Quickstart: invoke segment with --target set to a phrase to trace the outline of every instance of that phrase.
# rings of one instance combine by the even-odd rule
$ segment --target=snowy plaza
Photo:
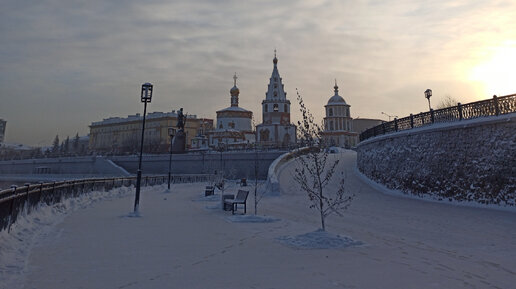
[[[0,232],[0,288],[294,288],[513,288],[516,280],[516,213],[515,208],[470,206],[410,198],[384,188],[368,180],[356,171],[356,153],[350,150],[329,156],[341,160],[338,167],[346,174],[348,188],[357,196],[343,217],[332,216],[327,219],[327,232],[321,232],[317,212],[309,208],[307,197],[292,180],[292,173],[297,164],[295,160],[282,165],[278,178],[282,192],[276,196],[264,196],[258,204],[258,215],[254,215],[253,181],[246,189],[251,192],[247,201],[247,215],[240,215],[242,208],[234,215],[220,209],[220,192],[216,191],[214,196],[204,197],[204,183],[173,185],[170,193],[163,185],[142,188],[141,216],[131,217],[134,187],[124,187],[105,192],[92,192],[53,206],[40,206],[37,211],[20,218],[12,227],[10,234],[5,231]],[[240,187],[233,181],[226,190],[235,193]]]

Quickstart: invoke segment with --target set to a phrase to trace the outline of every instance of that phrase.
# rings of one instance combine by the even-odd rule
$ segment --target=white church
[[[230,90],[230,106],[221,110],[216,111],[217,119],[214,130],[208,133],[209,143],[210,147],[215,148],[234,149],[250,147],[255,141],[255,134],[252,125],[252,111],[247,110],[239,106],[239,95],[240,91],[236,84],[237,77],[235,72],[234,79],[234,85]]]
[[[277,66],[278,60],[275,53],[273,61],[274,66],[266,94],[266,98],[262,102],[262,123],[256,126],[256,139],[258,144],[263,147],[286,147],[296,143],[296,133],[297,127],[293,124],[290,123],[290,102],[286,97],[286,93]]]
[[[354,132],[353,125],[353,120],[350,113],[350,105],[346,103],[343,97],[338,94],[339,92],[336,80],[335,82],[334,91],[334,95],[330,97],[325,107],[326,117],[324,117],[324,130],[322,135],[327,145],[349,148],[355,146],[358,142],[358,133]]]

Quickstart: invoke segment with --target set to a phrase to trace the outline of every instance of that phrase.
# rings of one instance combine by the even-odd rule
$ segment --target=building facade
[[[334,95],[330,97],[330,98],[325,106],[324,130],[322,135],[327,145],[348,148],[356,146],[358,139],[358,133],[354,132],[353,127],[353,121],[350,114],[350,105],[347,104],[343,97],[338,94],[338,87],[335,81],[334,91]]]
[[[297,127],[293,124],[290,123],[290,102],[287,98],[284,90],[284,86],[277,67],[278,60],[275,54],[273,61],[273,71],[271,75],[265,100],[262,101],[262,123],[256,126],[256,138],[259,145],[267,147],[285,147],[296,143],[296,133]]]
[[[234,80],[234,85],[230,90],[230,106],[216,112],[217,116],[217,120],[215,129],[209,133],[209,143],[210,147],[215,148],[222,146],[226,148],[245,148],[251,146],[255,141],[255,132],[253,131],[252,122],[253,113],[239,106],[239,89],[236,85],[237,77],[235,73]]]
[[[2,119],[0,119],[0,144],[4,142],[5,136],[6,125],[6,121]]]
[[[379,119],[359,118],[355,118],[357,119],[353,119],[353,127],[355,131],[359,134],[363,132],[368,129],[386,122],[386,121]]]
[[[142,122],[143,118],[139,113],[125,118],[115,117],[108,118],[98,122],[93,122],[90,126],[90,132],[89,147],[90,151],[106,153],[120,154],[127,153],[137,153],[140,147],[141,139]],[[149,113],[146,117],[144,143],[144,152],[151,153],[161,153],[169,151],[170,143],[169,128],[176,128],[177,122],[177,111],[170,112],[157,112]],[[187,147],[190,147],[193,138],[199,135],[203,135],[205,131],[210,130],[214,121],[210,119],[198,118],[194,115],[188,115],[185,124],[185,131],[187,139]]]

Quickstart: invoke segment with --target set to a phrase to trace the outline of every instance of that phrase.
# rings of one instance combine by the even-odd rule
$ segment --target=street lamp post
[[[380,113],[385,115],[388,116],[389,120],[389,123],[391,121],[391,117],[398,118],[398,116],[396,115],[390,115],[384,112],[382,112]]]
[[[432,95],[432,91],[431,89],[427,89],[426,91],[425,89],[424,95],[425,93],[425,98],[427,98],[429,107],[429,111],[430,109],[431,111],[430,98]]]
[[[223,160],[224,143],[223,143],[221,139],[218,143],[218,150],[220,153],[220,162],[221,176],[222,176],[220,184],[221,194],[221,205],[223,210],[225,210],[224,197],[224,187],[225,189],[224,174],[225,168]]]
[[[153,91],[153,85],[149,82],[142,84],[141,91],[141,100],[144,104],[144,111],[143,116],[142,131],[140,151],[139,162],[137,174],[136,193],[135,198],[134,209],[134,213],[138,213],[139,205],[140,192],[141,180],[141,176],[142,172],[141,171],[142,160],[144,141],[144,133],[146,116],[146,112],[147,102],[151,102]]]
[[[169,161],[168,180],[168,190],[170,190],[171,178],[171,166],[173,150],[173,142],[175,133],[175,129],[173,128],[169,128],[168,131],[170,138],[170,154]]]

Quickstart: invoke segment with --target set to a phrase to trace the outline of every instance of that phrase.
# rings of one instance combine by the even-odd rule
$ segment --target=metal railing
[[[58,203],[65,199],[74,197],[94,191],[108,191],[114,188],[125,186],[136,185],[136,177],[121,177],[119,178],[104,178],[86,179],[35,184],[29,184],[19,187],[14,186],[10,189],[0,191],[0,231],[6,229],[10,230],[11,225],[15,222],[20,214],[24,211],[28,214],[37,206],[41,203],[45,203],[49,205]],[[184,183],[207,182],[213,181],[213,175],[206,174],[200,175],[175,175],[172,179],[172,183]],[[148,176],[142,178],[142,186],[152,186],[167,183],[168,179],[168,175]]]
[[[464,104],[459,104],[456,106],[435,110],[431,109],[430,111],[421,113],[416,115],[412,114],[409,116],[380,124],[365,131],[360,134],[360,142],[376,136],[419,127],[435,123],[440,123],[457,121],[481,117],[496,116],[516,112],[516,94],[499,97],[495,96],[491,99]]]

